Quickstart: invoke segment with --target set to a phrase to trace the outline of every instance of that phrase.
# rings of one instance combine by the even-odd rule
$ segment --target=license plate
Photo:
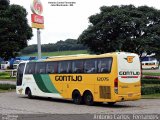
[[[129,96],[127,97],[132,97],[133,95],[133,93],[131,93],[127,95]]]

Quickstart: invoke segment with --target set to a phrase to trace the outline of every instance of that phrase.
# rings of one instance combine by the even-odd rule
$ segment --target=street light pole
[[[37,32],[37,42],[38,54],[38,59],[41,59],[41,40],[40,33],[40,29],[38,27]]]

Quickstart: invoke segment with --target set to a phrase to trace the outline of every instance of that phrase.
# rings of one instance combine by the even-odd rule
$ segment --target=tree
[[[3,59],[8,59],[12,57],[15,57],[20,50],[27,46],[27,41],[33,36],[31,27],[28,24],[27,17],[26,19],[27,14],[26,10],[21,6],[17,5],[11,5],[9,4],[9,0],[0,0],[0,57],[5,58]]]
[[[86,46],[85,48],[82,44],[78,44],[77,41],[78,40],[72,39],[66,39],[65,41],[59,40],[61,41],[57,41],[57,43],[53,44],[54,43],[50,44],[52,43],[47,44],[43,44],[42,47],[42,52],[52,52],[59,51],[74,50],[86,50]],[[33,53],[37,51],[37,47],[36,46],[38,45],[31,45],[21,50],[21,54],[29,54]]]
[[[112,7],[102,6],[100,9],[100,13],[90,16],[89,19],[90,24],[88,28],[82,32],[78,39],[79,42],[85,45],[92,51],[96,53],[102,53],[119,51],[132,52],[136,53],[140,55],[144,52],[146,52],[149,54],[154,52],[155,53],[159,53],[160,51],[160,10],[155,9],[151,7],[144,6],[136,7],[132,5],[124,5],[120,6],[110,6]]]

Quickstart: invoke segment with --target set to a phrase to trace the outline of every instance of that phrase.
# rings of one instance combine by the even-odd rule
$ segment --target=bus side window
[[[56,72],[57,70],[56,66],[57,68],[57,63],[55,62],[48,62],[46,66],[46,72],[47,74],[52,73],[58,73]]]
[[[46,63],[44,62],[38,62],[40,63],[36,63],[36,67],[34,68],[36,68],[35,73],[38,74],[45,74],[46,72]]]
[[[58,68],[58,73],[71,73],[72,72],[71,69],[71,61],[61,61],[60,63],[59,61]]]
[[[110,73],[111,72],[112,58],[102,58],[104,59],[99,59],[98,62],[98,72],[101,73]]]
[[[86,60],[84,64],[84,72],[87,73],[96,73],[97,71],[97,66],[96,68],[97,64],[97,60],[93,59],[91,60]]]
[[[27,63],[25,74],[35,74],[35,63],[34,62],[31,62]]]
[[[73,73],[83,73],[84,72],[83,61],[81,60],[76,60],[78,61],[73,61],[72,64],[72,69]]]

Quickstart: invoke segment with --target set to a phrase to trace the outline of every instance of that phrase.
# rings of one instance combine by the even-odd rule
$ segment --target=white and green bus
[[[34,96],[49,97],[55,98],[68,99],[73,100],[74,104],[79,104],[84,103],[91,106],[95,102],[108,102],[109,104],[113,104],[117,102],[137,100],[141,98],[141,67],[139,58],[137,54],[132,53],[118,52],[115,53],[110,53],[98,55],[79,55],[52,57],[47,59],[43,61],[27,62],[23,62],[19,64],[18,68],[17,77],[17,83],[16,90],[17,94],[28,95],[29,98],[31,98]]]

